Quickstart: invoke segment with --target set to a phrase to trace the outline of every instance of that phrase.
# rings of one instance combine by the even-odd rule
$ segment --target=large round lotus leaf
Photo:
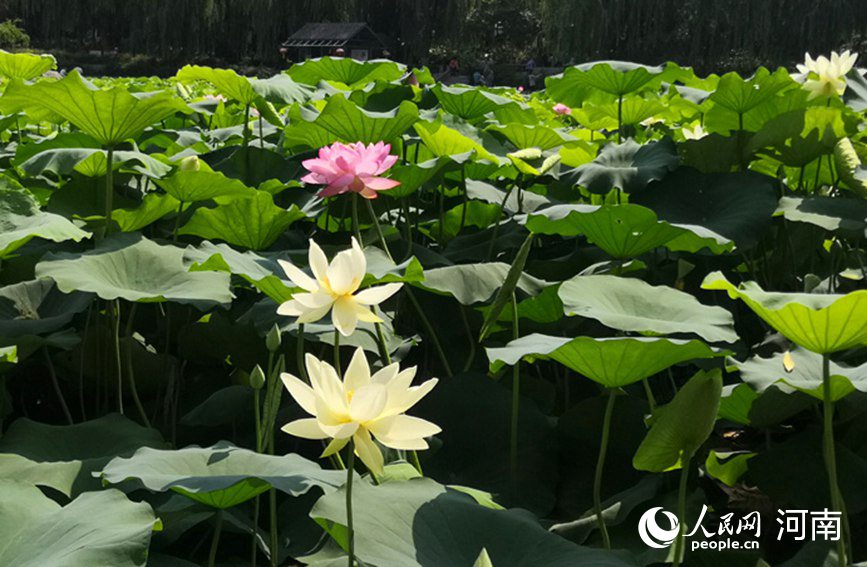
[[[738,287],[729,282],[720,272],[713,272],[706,277],[702,285],[705,289],[725,290],[731,298],[743,300],[755,313],[783,335],[795,343],[816,353],[825,354],[867,344],[867,290],[858,290],[845,295],[767,292],[763,290],[754,282],[747,282]]]
[[[562,100],[556,96],[556,92],[585,88],[597,89],[611,95],[618,96],[637,91],[643,88],[649,88],[663,71],[663,67],[655,67],[624,61],[598,61],[567,68],[552,93],[556,100]],[[552,85],[546,81],[549,90]]]
[[[0,336],[11,337],[26,335],[33,335],[52,332],[62,327],[71,320],[73,316],[87,308],[93,298],[91,294],[77,292],[70,294],[64,294],[57,290],[51,280],[45,279],[21,282],[0,288]]]
[[[429,90],[435,95],[443,109],[452,115],[471,121],[480,118],[502,106],[521,106],[517,101],[500,96],[476,87],[448,86],[438,83]]]
[[[47,497],[35,486],[25,482],[0,478],[0,491],[4,495],[0,502],[0,566],[47,566],[80,567],[104,566],[121,567],[142,567],[147,564],[147,553],[153,528],[157,520],[149,504],[132,502],[122,493],[116,490],[84,493],[63,508]]]
[[[590,241],[616,259],[633,258],[661,246],[674,251],[696,252],[706,247],[716,254],[731,250],[735,244],[725,238],[701,226],[689,225],[680,225],[658,220],[656,213],[650,209],[636,204],[612,205],[569,205],[563,204],[537,210],[526,217],[526,227],[532,232],[543,234],[558,234],[562,236],[584,235]]]
[[[677,393],[672,401],[655,412],[652,426],[633,458],[633,465],[636,469],[654,472],[663,472],[681,463],[683,456],[692,456],[707,439],[713,430],[719,408],[722,385],[721,372],[717,369],[709,372],[701,371],[690,379]]]
[[[609,144],[603,148],[592,162],[580,166],[573,171],[576,176],[575,183],[583,186],[592,193],[605,194],[614,188],[618,188],[628,193],[638,191],[652,181],[661,179],[670,171],[677,167],[679,160],[674,144],[669,137],[659,141],[653,141],[641,145],[631,139],[619,144]]]
[[[537,359],[552,359],[589,378],[609,388],[623,387],[653,375],[673,365],[695,359],[703,359],[727,355],[729,351],[716,350],[697,340],[681,340],[660,338],[630,337],[597,338],[585,337],[571,338],[550,336],[535,333],[512,341],[503,347],[486,349],[492,370],[497,371],[505,365],[514,365],[522,359],[531,362]]]
[[[386,112],[372,112],[361,108],[338,93],[331,97],[323,110],[314,120],[315,125],[320,127],[345,142],[351,142],[376,143],[381,141],[390,142],[399,138],[419,118],[418,107],[410,101],[403,101],[396,109]]]
[[[595,567],[624,567],[631,564],[614,553],[581,547],[547,531],[528,515],[484,506],[465,493],[445,487],[429,479],[415,479],[407,481],[393,481],[377,486],[362,482],[352,488],[356,556],[366,564],[408,567],[442,567],[471,566],[485,547],[493,565],[507,565],[511,567],[572,567],[578,565],[591,565]],[[309,514],[340,541],[344,541],[346,518],[345,495],[342,490],[323,496]]]
[[[485,130],[497,132],[519,149],[537,148],[543,151],[562,146],[571,142],[577,142],[576,138],[562,130],[546,127],[540,124],[531,124],[510,123],[505,125],[495,124],[488,126]]]
[[[439,293],[454,296],[462,305],[469,305],[490,300],[502,286],[510,268],[508,264],[497,262],[474,264],[464,264],[426,270],[424,280],[416,284],[420,287]],[[522,273],[517,282],[517,288],[530,295],[535,296],[550,283]]]
[[[56,59],[51,55],[43,54],[39,55],[30,53],[10,53],[4,50],[0,50],[0,76],[12,79],[17,79],[28,80],[33,79],[52,69],[56,68]]]
[[[857,117],[851,113],[844,114],[839,108],[827,107],[809,107],[786,112],[768,121],[750,140],[748,149],[768,155],[790,167],[803,167],[821,156],[832,153],[838,141],[857,132],[859,121]]]
[[[186,65],[177,72],[176,77],[178,81],[183,82],[205,81],[211,84],[222,94],[236,101],[241,104],[248,105],[254,101],[256,94],[248,78],[240,75],[231,69],[217,69],[204,66]]]
[[[274,204],[272,195],[264,191],[250,191],[249,195],[234,198],[213,208],[198,208],[188,222],[180,229],[179,234],[191,234],[207,239],[220,239],[234,245],[256,250],[267,248],[279,238],[291,224],[298,220],[306,218],[306,214],[294,205],[288,210]]]
[[[733,71],[722,76],[715,90],[708,100],[714,104],[705,116],[705,126],[709,131],[726,134],[730,131],[742,129],[749,131],[756,131],[769,119],[790,108],[782,108],[778,110],[775,105],[783,98],[776,96],[784,89],[797,87],[786,69],[780,68],[772,73],[761,66],[753,76],[745,80]],[[798,101],[789,94],[789,102]]]
[[[139,234],[132,233],[115,235],[102,241],[95,249],[81,253],[53,253],[46,255],[45,259],[36,265],[36,277],[54,279],[59,289],[64,292],[84,291],[96,293],[102,299],[111,300],[120,298],[130,301],[152,302],[169,301],[204,306],[229,303],[233,297],[229,288],[229,274],[214,272],[188,272],[183,265],[183,249],[175,246],[161,246]]]
[[[867,198],[867,168],[862,164],[861,159],[851,140],[847,137],[839,140],[835,146],[834,151],[834,155],[837,172],[841,180],[854,192],[859,196],[863,198]]]
[[[102,471],[101,476],[105,481],[115,484],[127,481],[154,492],[175,491],[203,504],[220,509],[230,508],[273,488],[294,496],[306,493],[314,486],[327,490],[342,485],[346,478],[344,472],[323,470],[319,465],[295,454],[280,456],[265,455],[235,446],[227,442],[221,442],[206,448],[192,446],[177,450],[160,450],[144,447],[128,458],[118,457],[109,462]]]
[[[783,353],[777,353],[769,358],[753,357],[743,362],[734,361],[743,381],[751,385],[755,390],[762,392],[773,385],[784,391],[798,390],[820,400],[824,399],[822,355],[804,349],[796,348],[789,353],[789,358]],[[867,364],[856,367],[849,367],[830,361],[831,396],[834,401],[841,399],[855,390],[867,392]]]
[[[52,488],[70,496],[100,488],[100,482],[91,474],[100,470],[111,459],[120,455],[130,455],[141,447],[164,447],[165,443],[157,431],[145,428],[120,415],[110,414],[103,417],[78,424],[62,426],[43,424],[24,418],[14,421],[0,441],[0,478],[25,478],[31,483]]]
[[[251,79],[251,83],[254,90],[257,94],[267,101],[276,104],[291,104],[296,102],[301,103],[307,102],[311,97],[314,90],[305,85],[299,84],[286,74],[278,74],[266,79]]]
[[[661,220],[681,225],[700,226],[736,243],[739,248],[750,247],[758,241],[770,225],[777,203],[776,187],[772,178],[751,172],[704,174],[690,168],[680,168],[657,183],[653,183],[632,198],[630,202],[642,205],[655,211]]]
[[[69,240],[79,241],[90,236],[90,233],[80,229],[67,219],[59,215],[41,211],[38,204],[33,197],[24,191],[6,188],[0,183],[0,260],[8,257],[16,250],[35,237],[58,242]]]
[[[851,199],[819,196],[805,197],[791,197],[785,196],[780,199],[776,213],[781,213],[788,221],[806,223],[821,227],[826,230],[862,238],[867,236],[867,201],[859,199]]]
[[[234,195],[240,196],[253,191],[238,180],[229,178],[219,172],[203,171],[178,171],[169,177],[155,181],[158,185],[177,200],[185,202],[192,202],[208,200],[223,196]]]
[[[112,146],[129,139],[135,139],[150,125],[178,112],[189,112],[189,108],[170,90],[144,94],[133,94],[121,85],[107,90],[101,90],[86,82],[74,69],[63,79],[56,81],[44,81],[28,85],[19,80],[12,80],[0,100],[0,110],[6,113],[24,111],[36,119],[61,117],[89,135],[104,146]]]
[[[666,286],[653,286],[641,280],[607,275],[576,276],[560,285],[559,294],[566,315],[593,318],[614,329],[636,332],[649,335],[682,333],[695,334],[710,342],[722,341],[731,343],[737,341],[738,337],[733,328],[733,321],[730,312],[720,307],[703,305],[691,295]]]
[[[382,60],[358,61],[351,58],[324,57],[316,59],[309,59],[294,65],[286,72],[292,79],[304,84],[317,86],[320,81],[331,81],[343,84],[353,90],[375,81],[391,82],[400,78],[406,73],[406,66],[392,61]]]

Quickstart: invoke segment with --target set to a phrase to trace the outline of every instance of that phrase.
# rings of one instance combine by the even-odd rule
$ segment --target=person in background
[[[494,86],[494,72],[490,62],[486,62],[482,71],[484,78],[485,84],[488,86]]]

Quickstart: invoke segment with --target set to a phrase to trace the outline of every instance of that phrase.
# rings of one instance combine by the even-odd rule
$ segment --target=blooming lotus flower
[[[691,128],[683,128],[682,131],[683,135],[686,140],[698,140],[708,135],[707,133],[703,128],[701,124],[698,124]]]
[[[330,310],[334,327],[344,336],[349,336],[355,329],[359,320],[367,322],[383,322],[380,318],[366,307],[377,305],[390,297],[401,288],[402,283],[391,283],[358,291],[366,272],[366,259],[357,239],[353,238],[351,249],[339,252],[329,265],[326,255],[314,241],[310,241],[309,264],[313,274],[313,278],[289,262],[277,260],[291,281],[306,291],[294,294],[290,300],[283,303],[277,309],[277,314],[298,317],[298,323],[309,323],[321,320]]]
[[[557,114],[562,115],[570,115],[572,111],[570,107],[562,103],[558,103],[553,106],[552,110]]]
[[[397,181],[379,176],[393,166],[398,158],[390,153],[391,146],[382,142],[365,146],[363,143],[344,144],[337,142],[319,150],[318,158],[303,161],[302,165],[311,172],[300,179],[305,183],[327,185],[318,195],[322,197],[328,197],[348,192],[360,193],[365,198],[372,199],[377,197],[377,191],[388,190],[401,184]]]
[[[798,73],[792,75],[793,79],[804,82],[803,87],[809,91],[808,100],[824,96],[829,96],[833,94],[841,95],[845,92],[846,85],[844,77],[853,67],[858,55],[847,50],[841,54],[832,51],[830,60],[823,55],[814,60],[809,53],[805,53],[805,63],[797,65]]]
[[[420,450],[429,448],[425,438],[442,431],[437,425],[422,419],[403,414],[433,389],[438,380],[433,378],[416,387],[411,386],[416,373],[416,366],[401,371],[396,362],[372,374],[363,350],[359,347],[353,355],[342,381],[334,367],[310,354],[306,354],[306,367],[311,385],[286,372],[280,375],[286,388],[302,409],[313,417],[292,421],[281,429],[288,434],[307,439],[332,439],[321,456],[326,457],[341,450],[352,438],[356,454],[374,475],[383,475],[384,457],[370,436],[375,437],[382,445],[399,450]]]

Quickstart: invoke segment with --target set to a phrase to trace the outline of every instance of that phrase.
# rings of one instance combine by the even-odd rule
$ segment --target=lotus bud
[[[281,343],[281,333],[279,328],[275,323],[267,334],[266,337],[266,346],[270,353],[274,353],[280,349]]]
[[[182,159],[179,166],[180,171],[200,171],[201,165],[198,156],[192,155],[194,156],[189,156]]]
[[[250,385],[253,389],[258,390],[262,389],[265,385],[266,379],[264,372],[261,367],[257,364],[252,371],[249,376]]]
[[[559,153],[548,156],[543,162],[539,170],[541,176],[547,173],[557,165],[561,162],[561,157]]]
[[[511,157],[524,160],[529,160],[540,159],[542,156],[542,150],[539,148],[531,147],[509,153],[508,156]]]

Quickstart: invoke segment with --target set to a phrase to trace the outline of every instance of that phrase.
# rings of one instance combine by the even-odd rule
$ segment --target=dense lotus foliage
[[[697,76],[688,67],[607,61],[569,67],[538,92],[439,84],[427,69],[410,69],[392,61],[307,60],[271,78],[247,78],[229,70],[186,65],[172,79],[49,77],[51,56],[0,54],[0,565],[260,565],[478,567],[701,565],[841,565],[867,560],[867,172],[867,81],[854,53],[809,57],[797,72],[760,68],[752,75]],[[760,548],[725,553],[684,544],[704,505],[709,531],[727,514],[761,513]],[[777,509],[838,511],[845,518],[839,542],[778,538]],[[639,517],[658,506],[681,519],[670,546],[650,547],[638,538]]]

